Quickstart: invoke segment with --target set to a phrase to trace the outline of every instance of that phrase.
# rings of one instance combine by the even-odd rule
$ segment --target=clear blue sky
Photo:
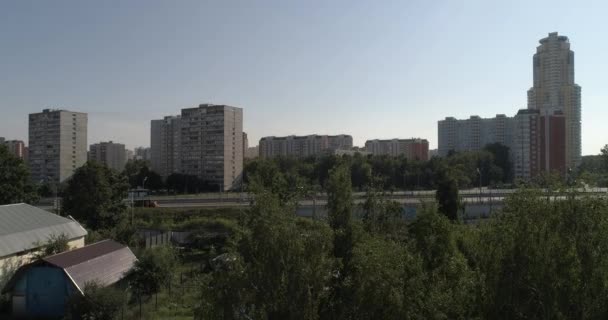
[[[372,138],[421,137],[429,139],[432,148],[437,145],[437,121],[447,116],[467,117],[473,113],[487,118],[501,112],[511,116],[526,105],[526,92],[532,84],[532,58],[539,39],[554,31],[568,36],[576,55],[576,81],[582,87],[583,129],[583,154],[595,154],[608,140],[608,113],[606,17],[608,2],[560,1],[269,1],[0,1],[0,136],[27,140],[27,114],[50,106],[89,113],[89,143],[105,140],[124,142],[129,147],[149,144],[149,120],[178,113],[181,108],[208,102],[238,106],[244,108],[244,127],[252,146],[264,135],[351,133],[357,146]]]

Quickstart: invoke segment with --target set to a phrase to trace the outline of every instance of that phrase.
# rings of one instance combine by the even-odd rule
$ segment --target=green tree
[[[111,320],[118,319],[122,309],[126,306],[126,294],[118,289],[111,287],[103,287],[94,282],[85,284],[83,294],[78,293],[71,295],[66,304],[66,319],[81,320]]]
[[[282,205],[279,195],[258,187],[256,191],[254,204],[244,224],[245,228],[235,250],[221,255],[214,259],[215,270],[203,287],[203,304],[197,311],[196,318],[205,319],[240,319],[244,318],[265,319],[317,319],[322,298],[326,295],[326,287],[333,267],[331,229],[322,222],[298,218],[292,213],[292,209]]]
[[[329,172],[329,176],[326,187],[328,200],[327,206],[329,218],[329,224],[333,231],[333,246],[334,256],[337,260],[338,266],[334,272],[337,276],[332,281],[332,289],[330,295],[324,304],[322,314],[322,318],[346,319],[353,316],[351,307],[354,298],[350,280],[352,267],[350,263],[356,241],[356,237],[352,222],[352,210],[353,206],[351,177],[347,164],[343,163],[339,163]]]
[[[42,248],[34,254],[33,260],[37,260],[48,256],[60,253],[66,251],[70,249],[69,244],[69,240],[66,234],[62,234],[58,235],[51,235],[46,243],[42,244],[38,243],[34,246]]]
[[[140,257],[139,257],[129,275],[129,280],[130,286],[134,292],[148,296],[158,293],[164,287],[169,285],[174,272],[176,261],[176,255],[171,247],[163,246],[146,249]]]
[[[139,159],[132,159],[128,160],[122,173],[126,177],[129,184],[131,188],[136,188],[141,186],[142,182],[140,175],[141,170],[145,167],[149,167],[148,161]]]
[[[494,165],[501,169],[503,178],[503,182],[509,182],[513,180],[513,175],[512,162],[510,158],[510,148],[500,143],[493,143],[485,146],[484,150],[489,152],[493,155]]]
[[[425,273],[424,281],[425,285],[422,294],[421,312],[418,316],[425,319],[469,319],[478,317],[480,308],[477,302],[484,289],[479,283],[479,277],[469,265],[467,260],[458,247],[455,228],[460,225],[451,223],[444,215],[438,213],[433,206],[423,207],[408,230],[411,237],[411,246],[416,254],[422,258],[422,266]]]
[[[436,194],[436,198],[439,205],[439,211],[451,220],[454,221],[458,220],[458,212],[460,205],[457,181],[452,177],[450,172],[446,169],[443,169],[439,174],[437,189]]]
[[[400,243],[386,239],[378,235],[370,235],[358,243],[353,252],[352,267],[352,286],[354,294],[353,313],[356,319],[421,319],[424,310],[423,306],[425,287],[427,286],[421,260],[417,255],[412,254],[411,250]]]
[[[539,191],[522,190],[508,198],[502,213],[483,227],[477,262],[484,276],[487,288],[483,303],[485,318],[498,319],[600,319],[608,317],[608,307],[604,302],[608,295],[608,221],[608,201],[595,198],[570,198],[560,201],[547,201]]]
[[[371,183],[372,177],[372,167],[361,154],[357,153],[353,158],[350,170],[351,170],[351,179],[353,187],[359,190]]]
[[[364,211],[362,219],[365,230],[374,234],[381,234],[387,237],[401,238],[400,234],[407,229],[401,215],[403,211],[402,205],[395,201],[387,199],[387,195],[382,189],[378,180],[375,184],[370,184],[366,191],[365,202],[361,205]]]
[[[37,200],[37,196],[36,191],[30,180],[30,174],[27,165],[19,158],[9,153],[5,145],[0,144],[0,205],[7,204],[17,203],[21,202],[30,203]]]
[[[601,154],[603,161],[602,160],[604,171],[607,172],[608,172],[608,144],[601,149]]]
[[[108,168],[93,162],[87,162],[85,165],[77,169],[74,174],[68,181],[63,197],[63,212],[67,215],[71,215],[77,220],[85,222],[88,227],[93,229],[110,228],[114,226],[122,219],[126,206],[123,201],[127,197],[128,185],[124,176],[118,175]]]

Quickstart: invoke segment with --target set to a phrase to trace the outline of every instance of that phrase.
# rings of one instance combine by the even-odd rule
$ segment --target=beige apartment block
[[[308,135],[306,136],[291,136],[279,137],[271,136],[262,138],[259,143],[259,156],[262,158],[269,158],[277,156],[307,157],[327,153],[337,149],[350,150],[353,146],[353,140],[351,135]]]
[[[89,160],[97,162],[117,171],[121,171],[124,169],[127,159],[126,149],[124,144],[116,143],[111,141],[107,142],[102,142],[95,144],[91,144],[89,152]]]

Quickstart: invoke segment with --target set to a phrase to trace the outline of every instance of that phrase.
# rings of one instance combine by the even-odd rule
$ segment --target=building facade
[[[71,177],[75,170],[86,163],[87,159],[87,114],[64,110],[55,110],[45,109],[40,113],[29,114],[29,155],[28,160],[30,167],[32,180],[37,183],[44,181],[52,183],[60,183]]]
[[[172,173],[180,172],[181,164],[180,152],[181,128],[181,116],[167,116],[160,120],[151,120],[151,136],[150,159],[152,170],[158,173],[165,179]]]
[[[243,109],[225,105],[202,104],[195,108],[181,109],[181,172],[186,174],[195,175],[209,183],[218,185],[221,190],[227,190],[238,188],[242,182],[243,160]]]
[[[565,142],[565,157],[563,161],[568,168],[575,168],[580,164],[581,156],[581,87],[575,83],[574,60],[574,53],[570,48],[570,43],[568,37],[560,36],[557,32],[549,33],[548,37],[541,39],[533,58],[533,86],[528,92],[528,108],[539,110],[541,114],[546,115],[547,119],[558,113],[563,114]],[[551,149],[554,144],[550,139],[556,137],[552,135],[546,135],[548,148]],[[556,156],[562,151],[545,151]],[[562,162],[562,160],[554,159],[553,162]],[[555,145],[559,145],[558,140]]]
[[[122,171],[126,165],[127,157],[126,149],[124,144],[116,143],[111,141],[107,142],[102,142],[95,144],[90,145],[89,154],[89,160],[97,162],[107,166],[107,167],[117,171]]]
[[[348,135],[306,135],[308,136],[263,137],[259,143],[259,156],[262,158],[271,158],[277,156],[288,156],[301,158],[302,157],[314,156],[340,149],[347,150],[353,148],[353,143],[352,136]]]
[[[413,138],[412,139],[408,139],[370,140],[366,141],[365,146],[366,151],[373,155],[383,155],[398,156],[403,155],[408,159],[425,161],[429,159],[429,144],[427,139]]]
[[[27,160],[27,152],[28,148],[26,147],[24,142],[20,140],[4,140],[6,139],[0,137],[0,144],[4,144],[6,146],[9,153],[23,160]]]
[[[438,156],[445,156],[451,151],[459,152],[466,151],[478,151],[488,144],[495,143],[500,143],[507,146],[511,144],[513,128],[513,119],[503,114],[499,114],[492,118],[482,118],[476,115],[470,117],[469,119],[459,120],[452,117],[448,117],[438,122]]]
[[[151,120],[151,144],[150,153],[152,169],[160,174],[164,179],[173,173],[179,173],[197,176],[209,184],[215,185],[224,190],[228,190],[240,187],[242,176],[244,152],[244,139],[247,135],[243,133],[243,109],[224,105],[202,104],[197,107],[182,109],[180,115],[166,117],[160,120]]]
[[[136,147],[134,150],[134,159],[137,160],[151,161],[152,156],[151,155],[151,148],[147,147]]]
[[[245,159],[254,159],[258,157],[259,157],[259,146],[254,146],[256,147],[248,147],[244,156]]]

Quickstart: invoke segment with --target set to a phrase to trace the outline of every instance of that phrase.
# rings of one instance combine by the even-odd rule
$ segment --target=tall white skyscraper
[[[528,92],[528,108],[539,110],[541,116],[545,116],[546,122],[552,115],[563,114],[565,121],[565,137],[555,137],[560,128],[552,128],[548,122],[543,126],[548,140],[546,144],[547,154],[552,154],[551,148],[553,139],[565,139],[565,165],[570,168],[575,168],[580,163],[581,157],[581,87],[575,83],[574,70],[574,53],[570,48],[569,38],[562,36],[555,32],[550,34],[545,38],[541,39],[533,58],[533,86]],[[548,131],[553,130],[553,135]]]

